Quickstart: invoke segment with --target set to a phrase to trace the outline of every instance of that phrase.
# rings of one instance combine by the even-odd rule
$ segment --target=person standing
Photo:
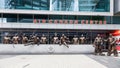
[[[80,38],[79,39],[80,44],[85,44],[85,38],[83,34],[82,34]]]
[[[94,54],[97,55],[97,54],[102,55],[102,45],[103,41],[101,36],[99,35],[101,34],[97,34],[97,36],[94,41],[94,45],[95,49]]]
[[[77,36],[75,34],[72,40],[73,44],[77,44],[75,45],[79,44],[79,40]]]
[[[47,44],[47,38],[43,33],[42,36],[40,40],[41,44]]]
[[[57,33],[55,33],[53,38],[52,41],[53,44],[59,44],[59,39],[57,35]]]
[[[118,54],[116,47],[116,41],[113,37],[112,34],[109,34],[108,41],[108,51],[107,55],[110,56],[111,56],[112,52],[114,55],[115,56],[116,56],[117,58]]]
[[[3,44],[10,44],[10,37],[7,35],[6,35],[3,40]]]
[[[28,43],[28,39],[26,35],[24,34],[23,33],[22,40],[22,44],[27,44]]]
[[[15,34],[13,37],[12,42],[13,40],[13,44],[18,44],[19,38],[18,34]]]

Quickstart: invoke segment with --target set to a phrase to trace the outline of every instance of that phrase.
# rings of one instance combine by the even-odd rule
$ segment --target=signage
[[[33,23],[49,23],[62,24],[107,24],[107,21],[106,20],[102,21],[104,20],[55,20],[49,19],[51,20],[41,19],[35,19],[34,18]]]

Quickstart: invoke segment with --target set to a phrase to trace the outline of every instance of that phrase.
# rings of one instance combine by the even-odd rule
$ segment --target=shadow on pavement
[[[92,59],[105,66],[108,68],[120,68],[120,57],[108,56],[102,56],[96,55],[98,56],[94,55],[90,54],[92,55],[85,55]],[[86,60],[86,62],[87,62],[87,61]]]

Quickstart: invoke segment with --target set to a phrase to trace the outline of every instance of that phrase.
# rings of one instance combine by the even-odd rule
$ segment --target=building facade
[[[120,4],[115,4],[120,2],[117,2],[117,0],[0,0],[0,40],[1,44],[3,42],[3,38],[6,34],[10,34],[11,38],[14,34],[18,33],[20,35],[24,33],[28,35],[28,36],[34,33],[38,34],[40,36],[43,34],[47,35],[48,41],[47,43],[50,44],[51,42],[51,38],[56,32],[60,37],[62,33],[63,34],[67,35],[70,39],[71,38],[75,35],[76,35],[79,37],[83,34],[87,39],[87,40],[86,44],[90,44],[93,43],[95,36],[99,33],[102,35],[110,32],[115,30],[119,30],[120,29],[120,25],[119,20],[120,22],[119,10],[115,10],[120,7],[116,7]]]

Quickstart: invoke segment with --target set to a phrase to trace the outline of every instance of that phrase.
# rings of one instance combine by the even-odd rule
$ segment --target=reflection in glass
[[[19,22],[22,23],[33,23],[33,15],[24,14],[20,14],[22,15],[19,15]]]
[[[102,12],[109,12],[110,10],[110,0],[79,0],[79,11],[89,11]]]
[[[1,6],[4,5],[4,6],[0,8],[11,9],[26,9],[27,11],[27,9],[31,10],[35,9],[33,10],[49,10],[49,0],[5,0],[1,1],[4,3],[2,4],[0,3]]]
[[[1,13],[0,16],[0,23],[2,23]]]
[[[120,24],[120,16],[113,16],[113,21],[114,23],[112,24]]]
[[[0,23],[2,23],[2,18],[0,18]]]
[[[32,0],[5,0],[5,8],[8,9],[32,9]]]
[[[3,23],[8,23],[6,22],[12,23],[13,22],[17,22],[17,15],[15,14],[3,14],[3,21],[2,19]]]
[[[49,10],[49,4],[50,0],[33,0],[33,9],[36,10]]]
[[[34,10],[45,10],[52,11],[50,10],[55,11],[80,11],[95,12],[110,12],[110,0],[0,0],[0,9],[19,9]]]
[[[52,3],[52,10],[57,11],[74,11],[74,0],[53,0]]]
[[[51,15],[50,14],[49,19],[58,20],[62,20],[63,18],[63,16],[61,15]]]

